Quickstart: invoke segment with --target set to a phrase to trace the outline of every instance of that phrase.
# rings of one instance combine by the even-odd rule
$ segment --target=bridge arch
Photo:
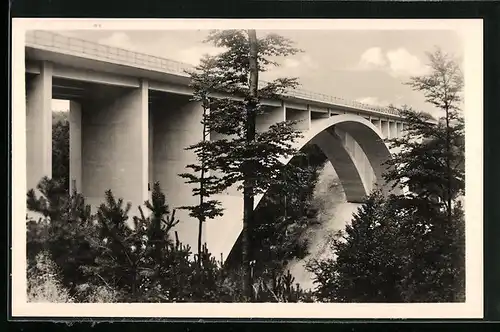
[[[381,185],[382,175],[385,171],[385,161],[391,158],[391,154],[379,129],[369,121],[357,115],[343,114],[320,120],[314,122],[309,130],[303,133],[303,137],[295,142],[294,148],[299,150],[309,143],[316,144],[323,152],[336,170],[349,202],[358,203],[362,202],[365,197],[369,193],[369,189],[365,187],[352,156],[347,152],[338,135],[336,129],[349,134],[358,144],[365,154],[373,170],[375,178]],[[239,238],[241,234],[241,222],[235,222],[235,215],[239,219],[242,214],[241,196],[216,195],[215,199],[221,201],[225,209],[224,216],[207,223],[207,230],[206,239],[209,247],[215,253],[222,253],[224,257],[228,257]],[[258,208],[263,195],[255,196],[254,209]],[[289,163],[294,156],[289,156],[280,160],[285,164]],[[388,189],[381,186],[382,190],[387,193]],[[219,231],[224,228],[224,232]]]
[[[370,188],[364,184],[353,156],[347,151],[339,134],[339,131],[350,135],[363,151],[367,158],[374,173],[375,179],[383,191],[387,190],[382,184],[382,177],[386,169],[384,162],[391,158],[391,153],[384,141],[384,136],[377,127],[368,120],[360,116],[348,114],[334,116],[314,122],[309,130],[304,133],[302,138],[295,142],[294,148],[298,150],[302,149],[307,144],[316,144],[332,164],[336,171],[346,194],[346,197],[349,202],[361,202],[366,195],[369,194]],[[287,164],[293,157],[292,155],[282,159],[283,164]]]

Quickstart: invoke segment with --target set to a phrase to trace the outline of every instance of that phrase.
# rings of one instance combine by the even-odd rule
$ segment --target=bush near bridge
[[[155,184],[152,197],[145,205],[149,213],[139,210],[139,217],[128,218],[131,206],[114,197],[111,191],[106,192],[106,200],[93,215],[82,196],[76,193],[69,195],[62,182],[45,178],[38,184],[39,196],[32,190],[28,191],[27,200],[28,208],[42,216],[39,220],[27,219],[28,298],[33,301],[94,302],[236,302],[242,301],[240,268],[229,269],[213,257],[205,245],[202,255],[192,254],[190,247],[182,244],[173,229],[178,221],[175,217],[175,211],[170,211],[159,185]],[[277,302],[294,302],[308,300],[307,294],[298,287],[290,274],[279,271],[270,272],[258,278],[253,286],[257,295],[256,301]],[[48,294],[46,298],[37,295],[41,290],[46,290],[41,294]]]

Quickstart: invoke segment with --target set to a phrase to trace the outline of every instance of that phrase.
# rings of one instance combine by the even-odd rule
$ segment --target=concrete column
[[[381,122],[381,131],[384,138],[390,138],[389,135],[389,123],[388,121],[380,120]]]
[[[52,97],[52,65],[47,62],[42,62],[40,69],[40,74],[36,75],[29,83],[27,89],[26,128],[26,157],[27,165],[26,170],[27,174],[27,190],[35,188],[43,176],[52,177],[52,111],[51,107]]]
[[[199,164],[194,152],[185,148],[202,140],[203,136],[201,123],[203,111],[200,103],[190,101],[188,97],[181,97],[170,95],[166,95],[164,100],[152,106],[153,130],[153,174],[154,182],[158,181],[167,198],[167,202],[172,210],[182,206],[198,205],[198,197],[194,197],[192,191],[194,185],[186,184],[184,179],[177,175],[183,173],[192,173],[191,169],[185,168],[189,164]],[[198,230],[197,220],[189,216],[189,211],[178,209],[175,216],[180,222],[175,229],[178,233],[180,241],[184,244],[190,245],[192,249],[196,250]],[[203,242],[206,238],[206,232],[203,232]]]
[[[82,112],[82,192],[91,206],[95,207],[103,202],[105,191],[111,189],[114,196],[132,204],[131,216],[138,213],[137,207],[143,204],[148,198],[148,134],[148,81],[143,81],[140,88],[122,90],[112,93],[107,91],[107,87],[99,87],[100,98],[96,97],[84,104]]]
[[[389,132],[390,138],[394,138],[397,137],[396,122],[392,121],[389,121]]]
[[[402,123],[400,122],[396,122],[396,131],[398,139],[400,136],[401,138],[402,132]]]
[[[70,160],[70,192],[76,191],[81,193],[82,187],[82,120],[81,105],[74,101],[70,101],[69,106],[69,110],[70,144],[69,148]]]
[[[263,132],[269,129],[270,126],[277,123],[285,121],[285,106],[276,107],[272,107],[268,106],[263,108],[263,112],[257,116],[256,123],[256,128],[257,132]]]
[[[380,131],[382,132],[381,121],[380,119],[371,119],[372,124],[376,126],[379,130]]]
[[[151,194],[153,189],[154,182],[154,162],[153,158],[154,154],[153,144],[154,140],[154,130],[153,113],[152,109],[148,106],[149,110],[148,111],[148,136],[149,134],[148,141],[148,199],[152,198]]]

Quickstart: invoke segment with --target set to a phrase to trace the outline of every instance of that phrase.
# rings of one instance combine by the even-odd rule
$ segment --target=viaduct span
[[[151,184],[159,180],[171,208],[196,203],[196,198],[192,197],[191,189],[178,174],[186,171],[185,166],[196,161],[194,154],[184,148],[201,139],[201,123],[202,110],[199,104],[190,100],[189,76],[183,72],[191,66],[170,60],[68,37],[45,31],[31,31],[26,34],[25,58],[26,86],[27,188],[34,188],[43,176],[52,176],[52,99],[69,100],[70,138],[70,188],[82,193],[94,208],[103,201],[105,190],[111,189],[115,195],[132,203],[134,210],[149,198]],[[391,156],[383,139],[403,135],[404,121],[391,110],[302,90],[293,90],[282,96],[281,100],[262,100],[267,109],[257,120],[257,130],[264,130],[274,123],[286,120],[301,120],[297,126],[304,136],[297,144],[297,149],[309,143],[318,145],[333,165],[350,202],[361,202],[363,198],[381,178],[384,169],[382,162]],[[241,194],[231,189],[217,197],[226,209],[223,217],[206,223],[204,234],[209,248],[215,254],[221,253],[226,257],[241,232],[242,205]],[[177,216],[181,221],[177,227],[181,241],[195,248],[197,225],[183,210],[178,210]]]

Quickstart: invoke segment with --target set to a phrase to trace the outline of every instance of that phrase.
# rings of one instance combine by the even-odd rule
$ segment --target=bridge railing
[[[350,107],[372,111],[395,115],[399,115],[397,111],[386,107],[382,107],[359,102],[346,99],[329,95],[306,90],[298,88],[296,89],[287,91],[286,94],[289,96],[294,96],[294,97],[312,100],[329,103],[329,104],[349,106]]]
[[[28,45],[51,48],[61,51],[78,53],[97,58],[109,60],[113,62],[124,63],[164,71],[170,73],[187,76],[184,70],[191,70],[194,66],[177,61],[132,51],[112,46],[105,45],[78,38],[65,36],[48,31],[30,31],[26,33],[26,44]]]
[[[54,49],[65,53],[69,52],[74,53],[121,64],[127,64],[157,70],[168,73],[184,76],[189,76],[186,72],[195,69],[192,65],[169,59],[132,51],[117,47],[105,45],[74,37],[70,37],[62,35],[49,31],[34,30],[26,32],[26,45],[36,47]],[[291,90],[287,90],[285,96],[300,98],[336,105],[341,105],[371,111],[388,114],[397,115],[397,111],[386,107],[381,107],[319,93],[299,88]],[[267,82],[261,81],[264,86]]]

